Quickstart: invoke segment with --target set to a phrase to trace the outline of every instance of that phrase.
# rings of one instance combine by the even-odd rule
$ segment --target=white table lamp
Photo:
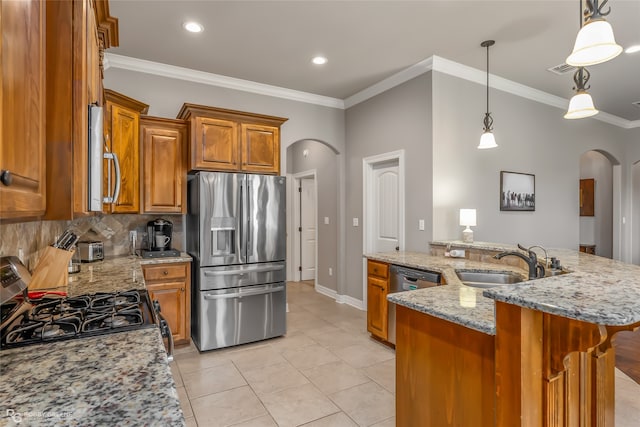
[[[473,243],[473,232],[470,228],[470,226],[476,226],[476,209],[460,209],[460,225],[467,227],[463,231],[463,241],[469,243]]]

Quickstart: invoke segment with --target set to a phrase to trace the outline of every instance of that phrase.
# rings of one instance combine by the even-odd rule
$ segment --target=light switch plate
[[[355,227],[359,226],[359,219],[357,218],[353,218],[353,226]]]
[[[324,224],[327,225],[330,223],[329,217],[324,217]]]
[[[420,219],[419,222],[419,230],[424,231],[425,229],[425,223],[424,219]]]

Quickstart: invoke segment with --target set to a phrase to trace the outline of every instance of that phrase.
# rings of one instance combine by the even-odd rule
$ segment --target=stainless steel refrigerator
[[[246,343],[283,335],[286,331],[286,248],[285,177],[217,172],[199,172],[189,177],[188,192],[188,209],[186,221],[187,249],[194,259],[192,287],[191,322],[192,339],[199,350],[204,351]]]

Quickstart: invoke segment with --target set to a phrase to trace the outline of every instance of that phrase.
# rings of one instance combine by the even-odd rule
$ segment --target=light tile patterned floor
[[[395,425],[395,356],[394,351],[370,338],[366,330],[366,313],[335,301],[316,292],[308,282],[289,282],[288,287],[288,331],[286,337],[225,349],[199,353],[191,346],[177,349],[172,369],[182,407],[188,426],[212,427],[217,426],[277,426],[334,427],[365,426],[390,427]],[[616,427],[636,426],[640,417],[640,386],[621,372],[616,370]]]

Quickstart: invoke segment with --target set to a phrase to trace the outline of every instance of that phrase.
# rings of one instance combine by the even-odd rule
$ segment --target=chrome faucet
[[[545,276],[545,270],[544,266],[540,265],[538,261],[536,253],[532,250],[524,247],[519,244],[518,243],[517,247],[523,251],[526,251],[528,255],[526,255],[520,252],[512,251],[503,252],[498,254],[493,257],[496,259],[501,259],[506,256],[516,256],[522,259],[527,263],[529,271],[528,279],[531,280],[543,277]]]

